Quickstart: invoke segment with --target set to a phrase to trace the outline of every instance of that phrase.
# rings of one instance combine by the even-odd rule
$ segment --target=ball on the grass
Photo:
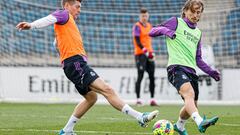
[[[174,134],[174,130],[173,125],[170,121],[166,120],[160,120],[156,122],[153,127],[153,135],[172,135]]]

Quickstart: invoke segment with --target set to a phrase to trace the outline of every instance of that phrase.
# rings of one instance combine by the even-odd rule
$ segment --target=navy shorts
[[[153,61],[149,61],[147,57],[145,56],[147,55],[142,54],[140,55],[135,55],[136,66],[138,71],[143,71],[154,72],[155,68],[155,62]]]
[[[90,67],[88,66],[86,61],[84,60],[82,56],[78,55],[74,55],[76,56],[73,56],[64,60],[63,62],[63,66],[64,72],[66,76],[70,81],[74,83],[75,87],[77,90],[81,95],[85,95],[90,91],[89,86],[89,85],[99,77],[95,71]]]
[[[179,91],[181,86],[185,83],[190,82],[194,90],[195,96],[195,100],[198,100],[199,93],[198,82],[198,76],[195,74],[190,73],[185,71],[185,70],[178,66],[170,70],[168,68],[168,79],[171,84]]]

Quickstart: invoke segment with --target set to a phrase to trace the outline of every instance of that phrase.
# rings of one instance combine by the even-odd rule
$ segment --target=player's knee
[[[181,96],[185,97],[183,98],[186,99],[194,99],[194,97],[195,95],[193,90],[191,89],[188,90],[183,92],[180,92]]]
[[[137,76],[138,78],[142,78],[145,70],[138,70],[138,75]]]
[[[186,93],[184,98],[187,99],[187,98],[194,99],[194,91],[188,91],[190,92]]]
[[[141,83],[142,82],[143,76],[138,76],[137,79],[136,83]]]
[[[194,99],[194,93],[195,92],[191,91],[187,93],[186,98],[189,98]]]
[[[98,98],[96,93],[95,92],[92,96],[91,103],[94,104],[95,104]]]
[[[96,93],[94,92],[92,93],[85,99],[89,102],[87,103],[94,104],[95,104],[97,100],[97,98],[98,98]]]
[[[107,96],[111,96],[115,94],[113,89],[111,89],[113,88],[108,85],[107,84],[104,88],[104,95]]]
[[[149,76],[149,80],[152,82],[156,81],[155,80],[154,76]]]

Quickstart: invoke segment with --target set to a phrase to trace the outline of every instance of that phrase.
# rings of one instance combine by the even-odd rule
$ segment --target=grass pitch
[[[0,103],[0,135],[56,135],[60,129],[64,126],[72,112],[76,104],[24,104],[4,103]],[[170,105],[162,105],[159,107],[154,107],[146,106],[140,107],[132,106],[136,109],[140,111],[151,111],[157,109],[160,111],[160,115],[146,128],[142,128],[137,124],[136,120],[130,117],[118,112],[108,105],[95,105],[79,122],[75,128],[76,133],[80,135],[152,135],[152,127],[154,122],[160,119],[167,119],[171,121],[176,121],[178,117],[178,112],[182,106]],[[240,106],[199,106],[200,112],[202,114],[206,114],[209,118],[217,114],[220,118],[216,125],[211,127],[206,131],[205,135],[240,135]],[[200,135],[195,124],[191,119],[186,125],[189,135]],[[173,135],[177,135],[176,133]]]

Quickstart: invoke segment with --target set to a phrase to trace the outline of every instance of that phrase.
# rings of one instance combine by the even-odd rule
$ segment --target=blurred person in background
[[[202,0],[187,0],[185,4],[182,9],[182,13],[181,18],[173,17],[169,19],[163,23],[153,28],[149,34],[152,38],[153,37],[164,35],[166,36],[166,40],[169,58],[168,59],[168,65],[167,69],[169,82],[176,88],[178,92],[181,96],[184,101],[184,105],[180,111],[178,121],[174,125],[174,130],[181,135],[188,135],[187,131],[185,128],[186,121],[191,117],[197,125],[200,133],[204,133],[209,126],[214,125],[218,121],[218,117],[216,116],[210,119],[206,119],[206,117],[201,117],[199,113],[197,104],[199,93],[198,81],[198,77],[195,70],[196,66],[197,66],[203,71],[217,81],[221,80],[220,79],[220,73],[216,70],[212,69],[209,65],[204,62],[201,55],[202,55],[201,50],[202,45],[201,41],[202,33],[197,27],[197,23],[200,19],[201,16],[204,9],[204,5]]]
[[[132,33],[133,37],[134,51],[136,65],[137,69],[137,79],[135,85],[135,90],[137,99],[136,104],[138,105],[142,105],[143,101],[140,97],[141,84],[144,74],[145,70],[148,73],[149,77],[149,88],[151,100],[150,101],[150,105],[153,106],[157,106],[157,103],[154,98],[155,90],[155,79],[154,75],[155,69],[155,60],[154,51],[153,51],[151,38],[148,34],[153,26],[148,22],[149,18],[149,14],[147,10],[148,9],[142,8],[140,10],[139,21],[134,24]]]
[[[97,74],[87,63],[87,55],[85,51],[82,38],[78,28],[75,21],[80,13],[81,5],[81,0],[62,0],[62,4],[63,10],[58,10],[47,16],[43,18],[37,20],[31,23],[25,22],[21,22],[15,27],[19,30],[27,30],[38,29],[46,27],[54,24],[54,28],[56,39],[56,45],[58,49],[64,72],[67,78],[73,83],[74,83],[77,90],[84,98],[75,108],[71,116],[63,129],[58,133],[61,135],[76,135],[73,131],[75,125],[84,114],[96,103],[97,99],[97,93],[102,94],[115,109],[122,112],[135,118],[142,127],[146,127],[150,121],[156,117],[158,113],[158,110],[148,113],[142,113],[134,109],[124,102],[115,92],[112,87],[107,84],[104,80],[100,78]]]

